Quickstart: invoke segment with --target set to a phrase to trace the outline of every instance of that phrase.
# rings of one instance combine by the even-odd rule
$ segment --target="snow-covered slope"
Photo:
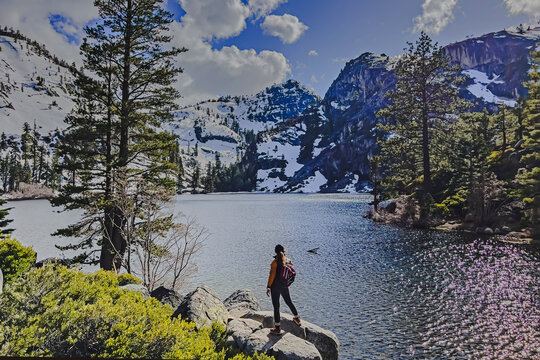
[[[177,135],[180,147],[183,152],[182,159],[193,167],[198,165],[200,169],[204,169],[209,162],[215,162],[218,152],[222,165],[228,165],[240,161],[251,141],[255,139],[256,133],[268,131],[281,124],[284,120],[299,115],[306,109],[318,103],[321,99],[295,80],[288,80],[287,82],[269,87],[253,96],[227,97],[206,101],[180,109],[175,115],[174,120],[164,125],[167,130]]]
[[[20,134],[24,123],[33,124],[35,121],[43,135],[58,128],[61,129],[65,127],[63,121],[65,117],[73,108],[73,102],[68,91],[73,81],[73,75],[67,67],[48,54],[46,50],[32,41],[13,37],[4,32],[0,37],[0,131],[9,134]]]

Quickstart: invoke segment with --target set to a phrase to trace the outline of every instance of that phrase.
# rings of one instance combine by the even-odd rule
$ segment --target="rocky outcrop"
[[[261,309],[258,299],[255,296],[252,291],[244,289],[242,290],[238,290],[236,291],[224,301],[224,304],[227,309],[229,313],[229,318],[237,318],[241,317],[251,311],[260,311]]]
[[[303,320],[301,326],[297,326],[292,320],[292,316],[287,314],[281,314],[281,326],[282,330],[298,339],[298,345],[304,347],[304,342],[299,340],[306,341],[314,346],[320,354],[323,360],[337,360],[339,352],[339,341],[334,333]],[[265,329],[269,328],[273,326],[273,313],[269,311],[261,311],[259,312],[250,312],[243,316],[244,319],[250,319],[262,324]],[[255,338],[260,340],[265,338],[260,331]],[[265,346],[272,348],[275,344]],[[246,344],[246,348],[249,349]]]
[[[227,323],[228,315],[228,311],[227,310],[215,292],[210,288],[206,286],[200,286],[185,297],[172,316],[177,317],[179,316],[184,319],[194,322],[198,329],[207,326],[211,326],[214,321],[225,325]]]
[[[238,319],[232,319],[227,325],[227,332],[232,340],[232,344],[241,351],[245,350],[247,343],[247,339],[255,332],[263,328],[262,323],[251,319],[246,319],[240,318]]]
[[[53,189],[49,188],[42,184],[29,184],[20,182],[19,186],[17,191],[12,191],[4,195],[4,199],[12,201],[17,200],[42,199],[49,199],[54,198],[55,194]]]
[[[179,293],[174,290],[170,289],[161,286],[151,291],[150,296],[158,300],[162,303],[171,305],[175,309],[179,307],[182,302],[183,298]]]
[[[121,286],[118,288],[125,290],[138,292],[142,294],[145,299],[149,298],[150,296],[150,294],[148,290],[145,286],[138,284],[128,284],[126,285]]]
[[[264,352],[275,357],[278,360],[321,360],[322,356],[313,344],[290,333],[285,333],[282,335],[272,335],[269,328],[263,328],[263,324],[258,320],[244,319],[233,319],[227,326],[227,331],[230,336],[230,342],[239,349],[249,354],[259,353]]]

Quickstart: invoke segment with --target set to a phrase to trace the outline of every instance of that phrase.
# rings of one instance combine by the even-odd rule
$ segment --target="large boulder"
[[[320,360],[322,359],[321,355],[314,345],[307,341],[297,337],[289,333],[285,333],[282,335],[273,335],[267,327],[256,331],[249,336],[246,340],[245,352],[251,355],[255,352],[264,352],[269,355],[274,356],[276,360]]]
[[[225,325],[227,323],[228,315],[228,311],[227,310],[215,292],[210,288],[206,286],[200,286],[185,297],[174,313],[173,317],[181,316],[182,319],[190,320],[196,324],[197,328],[208,326],[211,326],[213,322],[218,322]]]
[[[339,349],[340,345],[336,335],[332,332],[303,320],[301,326],[297,326],[293,321],[291,315],[281,313],[281,327],[284,331],[307,341],[315,346],[321,355],[323,360],[338,360]],[[243,318],[255,320],[256,321],[262,323],[263,327],[268,328],[273,326],[273,312],[269,311],[260,311],[256,312],[250,312],[244,315]]]
[[[234,339],[234,344],[238,349],[243,351],[246,348],[247,340],[254,332],[263,328],[262,324],[260,322],[250,319],[232,319],[227,325],[227,333]]]
[[[138,284],[128,284],[126,285],[121,286],[118,288],[125,290],[138,292],[142,294],[145,299],[149,298],[150,296],[150,294],[148,290],[145,286]]]
[[[237,290],[227,298],[224,302],[225,306],[229,312],[229,318],[238,318],[251,311],[260,311],[262,310],[259,302],[252,291],[244,289],[242,290]]]
[[[151,297],[155,298],[164,304],[170,304],[175,310],[182,303],[183,297],[179,293],[174,290],[163,287],[165,286],[160,286],[152,291],[150,294]]]

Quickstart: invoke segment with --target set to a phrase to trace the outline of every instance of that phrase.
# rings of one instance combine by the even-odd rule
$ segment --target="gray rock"
[[[292,320],[292,316],[287,314],[281,313],[281,328],[285,331],[295,336],[306,340],[315,346],[324,360],[337,360],[339,352],[339,341],[334,333],[304,320],[302,320],[302,326],[297,326]],[[258,312],[251,312],[243,316],[243,318],[252,319],[261,323],[266,328],[273,326],[273,313],[269,311],[262,311]]]
[[[470,223],[475,221],[475,217],[472,213],[468,213],[465,217],[464,221],[467,223]]]
[[[263,328],[262,324],[254,320],[250,319],[232,319],[227,325],[227,333],[232,337],[237,348],[241,350],[244,350],[246,346],[247,340],[254,332]]]
[[[3,291],[3,273],[1,269],[0,270],[0,295]]]
[[[504,233],[500,230],[502,229],[496,228],[492,231],[494,231],[494,234],[500,235]]]
[[[187,295],[172,316],[175,317],[181,316],[181,318],[189,320],[195,323],[198,329],[199,328],[207,326],[211,326],[213,322],[218,322],[225,325],[227,323],[228,315],[227,310],[215,292],[210,288],[206,286],[203,286],[196,289]]]
[[[394,213],[396,211],[397,207],[397,202],[395,201],[391,201],[384,209],[389,213]]]
[[[274,356],[276,360],[321,360],[322,358],[321,354],[313,344],[305,340],[296,337],[289,333],[285,333],[279,341],[275,343],[271,350],[272,355]]]
[[[125,290],[140,292],[143,296],[146,299],[150,297],[150,294],[148,290],[145,286],[138,284],[129,284],[121,286],[118,288]]]
[[[494,233],[493,229],[490,228],[490,227],[487,227],[483,229],[482,233],[489,235],[495,234]]]
[[[269,355],[274,356],[276,360],[320,360],[322,359],[321,355],[315,347],[314,345],[289,333],[285,333],[282,335],[276,335],[270,334],[270,330],[266,328],[267,329],[260,329],[247,338],[245,350],[250,355],[256,351],[260,353],[265,352]]]
[[[511,228],[507,226],[502,226],[501,228],[501,232],[504,234],[506,234],[510,232],[511,230]]]
[[[246,339],[246,343],[244,348],[244,352],[248,354],[254,354],[254,352],[263,353],[268,353],[269,351],[276,342],[280,340],[281,336],[279,335],[271,335],[268,328],[264,328],[266,329],[261,329],[253,333]]]
[[[229,312],[229,318],[238,318],[242,316],[250,311],[260,311],[261,309],[260,303],[251,290],[237,290],[224,301],[225,306]]]
[[[177,292],[171,289],[166,288],[161,286],[152,291],[150,294],[151,297],[155,298],[164,304],[169,304],[175,309],[182,303],[183,297]]]

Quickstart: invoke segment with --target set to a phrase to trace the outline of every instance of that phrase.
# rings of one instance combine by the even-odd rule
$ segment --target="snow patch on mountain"
[[[65,127],[64,118],[72,109],[74,104],[69,91],[74,77],[68,69],[56,64],[49,58],[42,55],[40,49],[22,39],[17,40],[8,36],[0,36],[0,95],[0,105],[1,131],[7,134],[20,134],[24,123],[27,122],[31,124],[35,121],[42,133],[48,133],[56,129],[61,129]]]
[[[467,85],[467,90],[472,93],[475,97],[484,99],[486,102],[493,103],[503,103],[512,107],[516,105],[516,101],[512,99],[508,99],[496,96],[488,88],[489,84],[504,84],[504,81],[498,79],[501,77],[498,75],[493,75],[491,79],[486,73],[476,70],[469,69],[471,70],[464,70],[462,73],[473,79],[474,83],[468,86]]]

